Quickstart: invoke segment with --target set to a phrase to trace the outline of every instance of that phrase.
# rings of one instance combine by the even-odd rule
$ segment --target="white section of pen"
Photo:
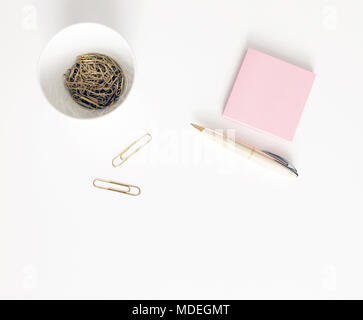
[[[217,131],[212,130],[198,125],[192,124],[193,127],[197,129],[205,136],[211,139],[215,142],[221,145],[226,148],[231,150],[247,159],[247,160],[251,160],[267,168],[269,168],[284,175],[295,177],[297,177],[297,174],[287,167],[274,159],[273,157],[253,147],[230,138]]]

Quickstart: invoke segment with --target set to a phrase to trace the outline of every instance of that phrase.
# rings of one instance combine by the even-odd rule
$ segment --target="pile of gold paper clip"
[[[112,106],[120,97],[123,94],[125,86],[125,77],[123,71],[116,61],[106,55],[94,53],[84,54],[77,57],[76,62],[65,74],[65,85],[72,97],[72,99],[80,105],[88,109],[97,110]]]

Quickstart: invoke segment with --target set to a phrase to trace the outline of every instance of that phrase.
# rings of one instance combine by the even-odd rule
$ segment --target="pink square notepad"
[[[227,118],[250,126],[272,134],[290,141],[293,139],[297,127],[312,86],[315,76],[312,72],[306,70],[253,49],[248,49],[240,70],[229,97],[222,115]]]

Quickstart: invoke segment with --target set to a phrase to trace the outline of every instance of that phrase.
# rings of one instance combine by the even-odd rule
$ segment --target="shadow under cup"
[[[80,23],[68,27],[62,30],[53,37],[46,46],[41,55],[39,62],[39,79],[42,90],[49,103],[62,113],[75,118],[95,118],[106,114],[114,110],[124,102],[130,91],[134,80],[134,72],[135,72],[133,55],[129,45],[121,35],[112,29],[103,25],[92,23]],[[96,53],[106,55],[115,60],[121,68],[125,77],[125,87],[121,96],[113,105],[100,110],[93,110],[85,108],[78,104],[73,100],[69,91],[65,86],[64,79],[64,75],[72,66],[75,63],[77,56],[89,53]]]

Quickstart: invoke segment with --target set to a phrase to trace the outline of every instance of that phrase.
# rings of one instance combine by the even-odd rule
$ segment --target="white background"
[[[363,298],[362,218],[363,58],[362,0],[214,0],[34,1],[8,1],[2,3],[1,20],[0,209],[0,298],[206,298]],[[137,62],[136,82],[132,92],[124,104],[111,114],[95,120],[78,120],[64,116],[47,103],[37,82],[37,61],[42,49],[49,39],[62,28],[77,22],[99,22],[116,29],[127,39],[134,51]],[[247,46],[252,47],[312,70],[317,77],[294,140],[288,143],[222,119],[221,112]],[[300,177],[294,181],[256,167],[226,150],[202,141],[201,135],[188,125],[191,121],[214,128],[235,129],[238,137],[249,143],[285,156],[299,169]],[[114,170],[110,160],[132,141],[146,132],[153,134],[153,141],[122,167]],[[142,192],[141,197],[132,197],[93,188],[92,181],[95,176],[140,185]]]

